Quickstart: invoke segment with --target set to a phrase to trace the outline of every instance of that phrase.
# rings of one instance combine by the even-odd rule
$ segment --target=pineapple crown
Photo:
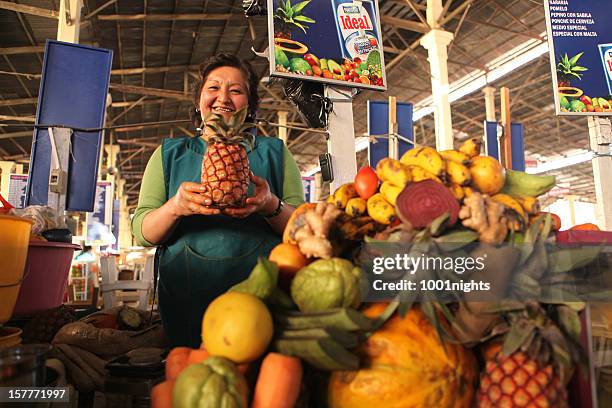
[[[247,108],[243,107],[232,114],[231,118],[227,122],[222,115],[210,112],[205,115],[204,120],[206,128],[211,129],[214,133],[208,137],[208,143],[234,144],[238,144],[243,146],[249,150],[253,150],[255,137],[249,130],[255,126],[253,123],[245,122],[247,114]]]
[[[588,71],[588,68],[577,65],[578,61],[583,54],[583,51],[570,58],[569,59],[567,53],[563,56],[560,57],[560,61],[557,65],[557,71],[562,74],[570,76],[570,75],[580,79],[584,75],[580,72]]]
[[[291,4],[291,0],[280,0],[277,2],[281,5],[276,9],[275,17],[284,23],[289,25],[293,25],[300,28],[305,34],[307,26],[305,23],[315,23],[316,21],[302,14],[301,13],[305,6],[309,4],[311,0],[302,1],[292,6]]]

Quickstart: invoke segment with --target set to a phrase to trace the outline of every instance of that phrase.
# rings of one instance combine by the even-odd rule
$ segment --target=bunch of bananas
[[[390,224],[395,218],[395,211],[394,206],[385,199],[381,192],[377,193],[366,199],[360,197],[355,190],[354,183],[350,182],[342,185],[331,195],[328,197],[327,202],[332,203],[337,207],[344,210],[350,217],[357,217],[368,216],[378,223],[386,225]],[[397,195],[401,191],[402,187],[397,191]]]
[[[356,347],[360,341],[360,337],[367,331],[372,329],[372,321],[357,310],[349,308],[343,308],[314,313],[294,312],[274,312],[275,327],[277,331],[273,345],[280,353],[301,358],[317,368],[327,371],[344,370],[356,370],[359,365],[359,357],[347,350]]]

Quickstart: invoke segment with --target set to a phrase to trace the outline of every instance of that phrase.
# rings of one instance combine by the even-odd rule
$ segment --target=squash
[[[395,315],[367,339],[357,350],[361,358],[361,369],[356,371],[339,371],[332,373],[328,387],[328,400],[330,408],[369,408],[375,407],[396,408],[410,407],[467,408],[471,407],[478,374],[476,360],[469,350],[458,344],[441,343],[435,330],[420,309],[414,307],[403,318]],[[372,318],[381,314],[386,308],[386,304],[373,304],[364,311],[365,315]]]

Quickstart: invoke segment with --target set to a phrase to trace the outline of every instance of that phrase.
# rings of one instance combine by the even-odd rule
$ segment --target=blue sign
[[[396,113],[399,137],[398,144],[398,158],[413,147],[414,136],[413,135],[413,105],[409,103],[396,102]],[[386,135],[389,131],[389,109],[387,101],[368,101],[368,135]],[[369,165],[374,168],[379,161],[384,158],[389,156],[389,141],[388,137],[376,138],[376,143],[369,143],[368,150]]]
[[[30,163],[30,175],[27,193],[27,205],[47,205],[51,156],[51,144],[47,128],[51,125],[80,129],[73,132],[71,140],[66,201],[66,209],[72,211],[92,211],[93,207],[102,138],[102,131],[86,131],[82,129],[98,129],[103,126],[112,62],[112,51],[69,43],[47,40],[38,100],[36,125],[43,127],[34,129]]]
[[[511,123],[511,127],[512,169],[514,170],[525,171],[524,136],[524,128],[522,124],[518,123]],[[498,137],[498,128],[502,129],[500,122],[485,121],[485,129],[486,145],[487,149],[486,154],[500,161]]]
[[[610,1],[596,0],[544,0],[556,109],[557,115],[612,115],[612,31]]]
[[[269,45],[270,53],[270,75],[276,76],[309,80],[349,87],[356,87],[380,90],[386,90],[386,80],[378,4],[378,0],[364,1],[341,0],[311,1],[289,0],[268,0]]]

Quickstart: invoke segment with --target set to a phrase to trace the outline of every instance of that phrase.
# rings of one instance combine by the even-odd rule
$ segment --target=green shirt
[[[164,173],[162,161],[161,146],[154,151],[150,158],[143,175],[139,197],[138,204],[131,224],[132,232],[139,244],[145,246],[155,246],[145,239],[142,233],[142,224],[145,217],[149,212],[162,206],[166,201],[166,194],[164,180]],[[300,172],[295,160],[285,145],[284,145],[284,160],[283,193],[282,200],[293,206],[298,206],[304,202],[304,195]]]

